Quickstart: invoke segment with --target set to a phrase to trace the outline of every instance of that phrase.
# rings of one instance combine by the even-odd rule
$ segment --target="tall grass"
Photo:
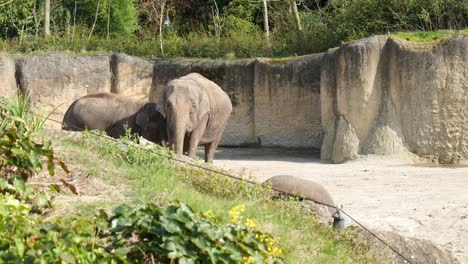
[[[23,95],[18,93],[14,96],[2,97],[0,99],[0,109],[5,112],[4,118],[1,122],[0,129],[5,127],[12,122],[17,123],[23,123],[23,133],[33,137],[37,136],[44,126],[50,114],[44,117],[40,116],[34,114],[29,106],[29,94]]]

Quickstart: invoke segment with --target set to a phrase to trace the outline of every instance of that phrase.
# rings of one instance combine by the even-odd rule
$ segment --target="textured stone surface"
[[[270,60],[259,60],[255,66],[254,107],[255,133],[261,143],[262,146],[280,146],[293,147],[320,148],[322,141],[322,131],[320,110],[320,68],[322,57],[321,55],[310,55],[280,63]]]
[[[48,114],[53,111],[51,117],[58,120],[62,120],[64,113],[73,101],[84,95],[101,92],[111,92],[111,77],[109,57],[105,56],[73,57],[65,55],[46,55],[20,59],[17,63],[17,74],[22,92],[29,92],[31,104],[35,111],[44,114]],[[51,127],[59,128],[61,124],[50,122],[47,124]]]
[[[13,59],[5,57],[0,57],[0,96],[7,96],[11,95],[15,93],[17,88],[15,76],[15,63]]]
[[[129,56],[125,54],[114,54],[111,56],[112,80],[112,92],[119,95],[129,97],[136,100],[142,100],[147,101],[150,88],[152,83],[153,71],[153,64],[146,60],[140,58]]]
[[[428,240],[406,237],[394,232],[376,230],[372,230],[372,232],[385,241],[406,258],[416,263],[458,264],[460,262],[445,250],[440,248]],[[347,229],[351,229],[356,233],[360,235],[358,239],[366,241],[370,251],[379,258],[379,263],[387,263],[391,264],[402,263],[409,263],[400,256],[367,232],[361,228],[354,226]]]
[[[199,73],[218,84],[229,96],[233,105],[233,110],[226,127],[221,141],[221,145],[242,145],[255,144],[256,140],[254,128],[253,110],[254,106],[253,85],[254,64],[252,60],[242,61],[188,61],[160,60],[155,62],[155,73],[150,93],[150,101],[157,102],[163,88],[166,83],[171,80],[193,72]]]
[[[441,163],[457,163],[468,158],[468,101],[468,37],[453,38],[429,47],[379,36],[350,43],[334,50],[330,50],[324,57],[321,76],[322,122],[325,132],[324,144],[322,146],[322,159],[342,162],[352,157],[346,148],[336,148],[337,143],[349,141],[358,142],[357,154],[371,154],[404,156],[411,157],[413,153],[423,157],[429,157],[437,160]],[[345,139],[338,135],[337,125],[341,119],[345,119],[355,133],[355,138]],[[348,133],[350,137],[354,137],[353,133]]]

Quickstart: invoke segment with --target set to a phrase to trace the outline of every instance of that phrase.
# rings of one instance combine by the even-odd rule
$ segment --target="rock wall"
[[[320,55],[307,56],[291,60],[267,60],[208,61],[164,60],[149,61],[123,54],[113,54],[109,56],[93,56],[75,57],[66,55],[54,54],[22,58],[15,61],[8,58],[0,58],[0,81],[3,85],[0,91],[2,95],[15,90],[17,83],[22,93],[29,92],[32,107],[36,112],[47,114],[53,111],[52,118],[61,121],[66,110],[73,101],[84,95],[100,92],[110,92],[140,100],[148,100],[156,102],[165,84],[169,81],[192,72],[198,72],[215,82],[227,92],[233,104],[233,112],[224,133],[221,144],[235,146],[250,145],[294,147],[309,147],[320,148],[322,140],[322,131],[320,119]],[[60,124],[49,121],[48,126],[52,128],[60,128]]]
[[[16,65],[16,74],[20,89],[24,93],[28,92],[30,95],[30,102],[34,110],[40,114],[47,114],[53,112],[51,118],[61,121],[65,112],[73,101],[78,98],[87,94],[111,91],[111,74],[109,60],[109,56],[73,57],[65,55],[47,55],[43,56],[37,56],[19,59]],[[49,127],[59,128],[61,127],[59,123],[48,122]]]
[[[149,91],[152,84],[153,70],[153,64],[149,61],[135,57],[129,56],[125,54],[114,54],[110,56],[110,63],[112,75],[112,85],[111,92],[120,95],[130,97],[136,100],[148,100]]]
[[[32,107],[43,114],[54,110],[53,118],[59,120],[73,100],[90,93],[111,92],[141,100],[157,101],[164,86],[168,81],[192,72],[201,73],[221,86],[229,95],[233,104],[233,112],[223,136],[222,145],[252,145],[315,148],[321,147],[321,158],[338,163],[368,154],[408,157],[422,156],[443,163],[455,163],[468,159],[468,37],[460,36],[430,46],[405,42],[382,36],[378,36],[346,44],[323,54],[306,56],[288,60],[263,59],[230,61],[162,60],[148,61],[123,54],[77,57],[62,55],[33,56],[16,60],[0,56],[0,94],[10,94],[19,86],[21,91],[30,93]],[[50,123],[53,127],[58,128],[59,124]]]
[[[254,103],[255,134],[262,146],[280,146],[309,148],[321,146],[322,140],[322,134],[320,100],[320,79],[321,55],[311,55],[288,61],[279,63],[272,60],[259,60],[255,66]]]
[[[321,154],[322,159],[331,160],[338,163],[365,154],[392,155],[402,157],[414,154],[444,163],[455,163],[468,158],[468,38],[462,36],[450,39],[431,47],[421,44],[414,44],[381,36],[349,43],[337,49],[328,51],[324,56],[321,72],[321,91],[322,123],[325,133]]]
[[[9,95],[14,94],[17,89],[17,86],[15,76],[15,62],[13,59],[5,57],[0,57],[0,94],[4,95]]]

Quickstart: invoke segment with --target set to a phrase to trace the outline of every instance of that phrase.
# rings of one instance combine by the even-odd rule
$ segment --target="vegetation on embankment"
[[[438,30],[454,32],[466,31],[468,16],[468,5],[466,1],[452,0],[418,0],[410,1],[388,0],[344,0],[267,1],[265,6],[261,1],[239,0],[218,0],[214,1],[196,0],[112,0],[52,1],[49,13],[44,0],[25,0],[21,1],[8,1],[0,5],[0,51],[4,53],[33,53],[69,52],[75,54],[87,54],[117,52],[148,58],[219,58],[283,57],[321,52],[346,42],[377,34],[392,34],[396,32],[417,32],[413,33],[396,33],[397,36],[418,41],[432,41],[446,36]],[[50,23],[46,22],[46,13],[50,14]]]
[[[114,143],[91,134],[85,134],[84,138],[72,140],[65,138],[57,141],[68,163],[86,166],[87,174],[119,187],[126,194],[124,199],[134,203],[149,202],[159,204],[164,204],[176,200],[189,205],[197,211],[216,216],[221,222],[226,223],[232,219],[232,209],[240,205],[245,210],[242,215],[244,220],[251,219],[260,230],[267,231],[279,239],[279,243],[285,251],[285,259],[287,263],[355,263],[375,261],[375,257],[369,254],[367,246],[355,240],[353,234],[349,233],[339,236],[328,227],[318,224],[313,214],[302,205],[293,201],[272,200],[272,192],[259,186],[252,186],[244,182],[230,179],[223,176],[187,166],[183,166],[156,154],[165,151],[157,146],[149,152],[136,148]],[[81,204],[78,207],[98,208],[102,206],[102,201]],[[111,207],[115,205],[111,199],[106,206]]]
[[[92,263],[167,262],[176,260],[182,263],[240,263],[350,263],[375,261],[365,245],[356,241],[350,232],[339,236],[327,227],[319,225],[311,213],[298,203],[271,199],[272,191],[180,165],[156,155],[163,149],[156,147],[145,151],[138,147],[109,141],[90,133],[85,133],[75,140],[64,137],[55,138],[53,146],[39,135],[44,120],[31,115],[24,99],[14,102],[4,100],[0,105],[0,139],[2,143],[0,150],[0,262],[54,263]],[[86,178],[98,179],[108,186],[114,185],[119,191],[115,197],[104,188],[100,189],[101,201],[94,198],[85,192],[98,186],[85,186],[76,184]],[[81,167],[85,174],[80,174],[76,167]],[[82,200],[81,196],[87,196],[90,200]]]

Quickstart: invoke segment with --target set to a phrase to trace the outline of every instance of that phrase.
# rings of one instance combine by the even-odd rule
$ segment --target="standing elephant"
[[[136,102],[128,98],[123,97],[110,93],[99,93],[84,96],[74,101],[65,113],[62,124],[62,129],[67,130],[83,131],[84,129],[105,131],[108,135],[114,138],[118,138],[125,135],[125,127],[131,128],[132,133],[145,138],[153,142],[163,145],[167,140],[166,127],[164,118],[158,109],[157,105],[153,103],[146,103]]]
[[[199,144],[205,146],[205,162],[212,162],[213,160],[215,151],[219,143],[229,117],[232,111],[232,104],[228,96],[218,85],[197,73],[192,73],[171,81],[165,86],[160,103],[161,111],[165,117],[166,121],[169,144],[170,148],[178,154],[188,153],[189,157],[194,158],[196,153],[196,149]]]

